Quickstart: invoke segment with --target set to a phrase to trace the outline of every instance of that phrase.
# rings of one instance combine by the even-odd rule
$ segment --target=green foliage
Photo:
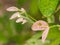
[[[59,38],[53,41],[52,42],[50,45],[59,45],[60,43],[60,38],[59,40],[60,36]]]
[[[34,35],[28,40],[26,42],[24,45],[37,45],[41,44],[42,45],[43,44],[40,39],[37,39],[41,37],[41,32],[38,32],[38,33]]]
[[[47,18],[48,23],[54,23],[55,19],[54,20],[54,15],[52,15],[48,17]]]
[[[55,39],[59,37],[60,37],[59,34],[60,36],[60,32],[57,27],[55,27],[51,29],[50,28],[48,38],[51,39]]]
[[[52,15],[55,11],[56,7],[58,3],[58,0],[39,0],[39,8],[41,12],[43,15],[43,16],[48,17]]]
[[[41,37],[42,32],[37,32],[36,34],[32,36],[29,40],[26,41],[25,45],[42,45],[50,43],[49,42],[47,39],[45,43],[44,43],[40,40],[42,39],[38,39]]]
[[[47,39],[46,39],[45,43],[44,43],[41,41],[41,38],[43,31],[37,31],[37,32],[35,32],[31,30],[31,26],[33,25],[29,22],[23,25],[21,23],[15,23],[15,20],[13,21],[13,20],[9,20],[10,17],[12,13],[9,12],[8,13],[5,13],[3,14],[4,16],[3,17],[0,17],[0,42],[2,42],[3,44],[10,45],[12,44],[12,45],[59,45],[60,44],[60,31],[59,28],[60,28],[60,26],[59,27],[57,26],[56,27],[50,28],[49,33],[48,33]],[[31,7],[29,8],[30,10],[27,10],[29,12],[30,11],[30,12],[32,15],[31,16],[36,15],[36,18],[38,18],[40,20],[42,18],[42,20],[48,21],[49,24],[51,24],[51,26],[53,26],[53,24],[55,25],[57,25],[55,24],[56,23],[55,21],[56,21],[56,19],[59,20],[57,22],[60,21],[60,9],[57,12],[55,11],[58,5],[60,4],[60,3],[58,4],[58,1],[60,2],[60,0],[31,0],[29,7]],[[17,2],[16,3],[17,4],[17,7],[20,7],[23,6],[25,3],[27,3],[27,0],[16,0]],[[59,26],[60,22],[58,23]],[[36,15],[37,13],[38,15]],[[43,19],[42,17],[44,17]],[[12,44],[13,42],[14,44]],[[10,15],[8,16],[8,15]],[[40,17],[39,16],[40,15]],[[33,18],[32,19],[33,20]],[[55,18],[57,18],[55,19]],[[52,23],[54,23],[52,24]],[[58,4],[58,5],[57,4]],[[27,5],[26,6],[27,6]],[[14,13],[14,12],[13,12]],[[39,14],[38,13],[39,13]],[[41,13],[42,13],[42,14]],[[27,14],[28,15],[28,14]],[[24,15],[23,16],[24,16]],[[27,16],[28,17],[28,16]],[[31,17],[30,17],[31,18]],[[39,17],[39,18],[38,17]],[[30,21],[30,20],[29,20]],[[37,20],[36,20],[37,21]],[[34,22],[34,21],[33,21]],[[9,44],[8,43],[9,43]]]

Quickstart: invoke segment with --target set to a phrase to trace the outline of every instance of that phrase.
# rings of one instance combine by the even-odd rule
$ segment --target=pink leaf
[[[10,18],[11,19],[15,19],[16,17],[20,17],[20,16],[19,12],[17,12],[13,14]]]
[[[16,11],[20,10],[16,7],[13,6],[6,9],[8,11]]]
[[[45,40],[47,36],[49,31],[49,27],[47,27],[46,30],[45,29],[42,35],[42,42],[45,42]]]
[[[32,30],[34,31],[41,30],[45,30],[46,28],[47,26],[48,28],[48,25],[45,21],[41,20],[40,20],[36,22],[32,25]]]

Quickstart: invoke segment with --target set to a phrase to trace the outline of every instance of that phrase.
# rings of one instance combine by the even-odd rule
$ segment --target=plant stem
[[[50,28],[59,27],[60,27],[60,25],[52,25],[54,26],[50,26]]]
[[[36,21],[37,20],[30,16],[30,15],[27,14],[25,10],[25,15],[26,15],[26,17],[29,21],[31,21],[32,23],[34,23],[34,21]],[[33,20],[35,20],[33,21]],[[29,17],[30,17],[30,18]],[[31,19],[30,19],[31,18]]]

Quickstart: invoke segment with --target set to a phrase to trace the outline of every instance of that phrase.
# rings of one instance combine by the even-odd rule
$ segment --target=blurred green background
[[[15,6],[19,8],[23,7],[27,11],[27,13],[29,13],[32,17],[35,18],[36,20],[44,20],[47,21],[46,17],[42,16],[43,14],[41,13],[40,9],[38,9],[39,8],[38,5],[37,5],[38,3],[37,2],[40,2],[38,0],[0,0],[0,45],[60,45],[60,30],[58,29],[58,27],[54,27],[54,28],[50,29],[49,33],[47,38],[47,42],[46,43],[43,43],[41,41],[40,38],[38,40],[36,40],[37,37],[41,37],[41,31],[37,31],[37,32],[35,32],[31,30],[31,26],[33,25],[31,23],[27,23],[23,25],[21,23],[16,23],[15,20],[9,20],[10,17],[14,12],[8,12],[8,11],[6,11],[7,8],[12,6]],[[51,25],[54,25],[54,24],[60,24],[60,8],[58,9],[58,7],[60,7],[60,0],[58,2],[57,6],[56,6],[55,11],[56,11],[56,9],[58,9],[57,12],[55,12],[52,15],[54,15],[53,17],[55,18],[51,18],[52,21],[51,21],[52,23],[49,23],[49,25],[51,26]],[[36,33],[38,33],[36,34]],[[45,3],[46,3],[46,2]],[[43,4],[43,3],[42,3]],[[41,6],[41,5],[40,5]],[[49,6],[48,6],[49,7]],[[45,13],[44,14],[45,14]],[[26,42],[27,41],[27,42]]]

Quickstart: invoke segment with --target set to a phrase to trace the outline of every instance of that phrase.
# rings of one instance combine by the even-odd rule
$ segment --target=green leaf
[[[38,32],[37,34],[33,35],[30,39],[26,41],[25,45],[37,45],[42,43],[39,43],[40,42],[42,41],[40,40],[38,39],[41,37],[41,33],[43,32]],[[39,40],[39,42],[37,41]]]
[[[58,0],[39,0],[39,4],[38,5],[40,10],[43,15],[43,16],[47,17],[52,15],[54,12],[58,3]]]
[[[23,45],[43,45],[42,41],[40,40],[31,40],[29,41],[25,44]]]
[[[40,38],[42,34],[42,32],[38,31],[40,32],[38,32],[29,39],[31,40],[36,40]]]
[[[33,37],[26,41],[27,42],[23,45],[44,45],[49,43],[51,41],[47,40],[46,40],[44,44],[41,40],[42,39],[38,39],[41,37],[42,33],[43,32],[38,32],[38,33],[32,36]]]
[[[57,39],[53,41],[50,45],[59,45],[60,43],[60,38],[57,38]]]
[[[51,28],[49,31],[48,36],[47,38],[53,40],[59,37],[60,37],[59,34],[60,36],[60,29],[59,31],[57,27],[53,27],[55,28]]]

